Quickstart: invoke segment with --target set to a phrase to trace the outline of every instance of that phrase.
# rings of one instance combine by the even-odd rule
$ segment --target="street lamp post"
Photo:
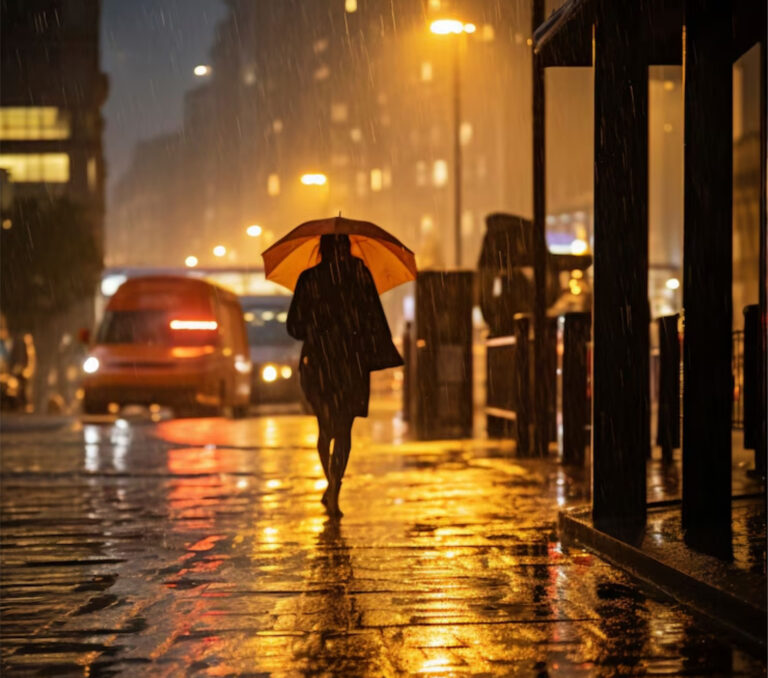
[[[461,266],[461,245],[462,191],[462,160],[461,137],[461,82],[460,55],[465,35],[474,33],[476,28],[473,24],[450,19],[443,19],[432,22],[430,28],[431,32],[438,35],[456,35],[458,39],[454,40],[452,64],[453,96],[452,106],[453,112],[454,154],[454,264],[458,270]]]

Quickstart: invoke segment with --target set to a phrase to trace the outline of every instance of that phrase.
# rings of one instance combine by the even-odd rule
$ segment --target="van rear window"
[[[174,318],[173,314],[163,310],[113,310],[106,312],[97,337],[97,342],[103,344],[130,344],[168,346],[201,346],[215,344],[219,333],[215,329],[171,329],[171,322]]]

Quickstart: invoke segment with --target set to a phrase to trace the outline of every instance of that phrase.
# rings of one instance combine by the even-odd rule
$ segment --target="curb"
[[[24,415],[12,415],[4,414],[0,416],[0,433],[7,433],[53,431],[70,425],[75,421],[75,417],[71,416],[46,416]]]
[[[766,648],[766,609],[687,573],[633,546],[596,529],[590,524],[589,509],[582,507],[559,512],[558,527],[562,543],[567,546],[577,544],[591,550],[597,555],[680,603],[708,617],[716,623],[723,625],[749,645],[763,653]]]

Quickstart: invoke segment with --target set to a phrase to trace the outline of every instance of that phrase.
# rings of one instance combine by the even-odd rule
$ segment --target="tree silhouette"
[[[102,266],[102,256],[92,220],[83,208],[67,198],[38,199],[17,197],[10,209],[3,213],[3,228],[0,232],[0,246],[3,262],[0,272],[0,306],[12,330],[27,330],[53,313],[67,310],[73,303],[94,294]]]

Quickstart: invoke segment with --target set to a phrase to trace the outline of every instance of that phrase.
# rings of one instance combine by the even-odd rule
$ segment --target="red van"
[[[250,401],[251,366],[243,313],[237,297],[227,290],[202,280],[175,276],[151,276],[131,279],[122,284],[109,301],[95,340],[83,365],[84,411],[89,414],[104,413],[128,404],[172,406],[179,414],[220,414],[231,412],[233,416],[244,416]]]

